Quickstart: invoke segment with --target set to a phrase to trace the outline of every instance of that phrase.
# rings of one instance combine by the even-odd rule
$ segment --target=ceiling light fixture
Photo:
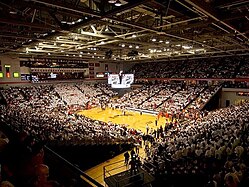
[[[108,2],[113,4],[116,3],[116,0],[109,0]]]
[[[17,11],[11,11],[8,13],[16,15],[17,13]]]
[[[123,47],[125,47],[125,44],[120,45]]]
[[[154,42],[157,40],[154,38],[151,40]]]
[[[122,3],[118,0],[117,0],[115,4],[115,6],[122,6]]]
[[[137,37],[134,33],[132,36],[132,38],[136,38]]]

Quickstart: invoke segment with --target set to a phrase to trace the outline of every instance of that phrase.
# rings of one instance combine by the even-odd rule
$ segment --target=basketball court
[[[133,128],[137,130],[141,130],[142,132],[146,132],[146,127],[148,123],[149,127],[154,129],[158,127],[161,125],[164,127],[166,121],[166,117],[160,117],[157,123],[157,127],[155,124],[156,119],[157,121],[157,115],[142,113],[142,115],[138,112],[125,110],[125,116],[123,110],[107,108],[103,110],[103,109],[97,107],[87,110],[83,110],[78,112],[78,114],[80,114],[92,119],[94,119],[108,123],[109,122],[125,125],[129,128]],[[85,173],[101,184],[105,186],[106,186],[106,184],[104,180],[104,172],[103,168],[108,166],[108,169],[112,171],[112,175],[115,175],[122,172],[126,172],[128,168],[124,165],[124,158],[123,153],[113,158],[95,166],[85,171]],[[144,158],[144,149],[140,147],[140,154],[139,154],[141,158]]]
[[[107,108],[103,110],[100,108],[94,108],[90,109],[81,111],[77,113],[80,114],[92,119],[94,119],[108,123],[109,122],[115,123],[118,124],[125,125],[129,128],[133,128],[137,130],[141,130],[142,132],[146,132],[146,127],[148,123],[149,127],[155,129],[160,127],[161,124],[164,127],[166,121],[166,117],[160,117],[158,121],[157,122],[157,127],[156,125],[157,115],[142,113],[142,115],[138,112],[125,110],[125,115],[123,110]]]

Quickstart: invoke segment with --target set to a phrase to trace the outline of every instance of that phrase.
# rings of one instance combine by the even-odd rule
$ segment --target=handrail
[[[124,187],[129,186],[133,183],[131,182],[129,183],[122,187]],[[144,173],[142,172],[138,174],[142,174],[143,177],[142,178],[144,181]],[[135,175],[131,177],[137,176]]]
[[[58,154],[48,147],[46,146],[44,146],[46,150],[50,151],[52,153],[60,159],[62,160],[67,164],[72,167],[77,171],[84,177],[92,183],[98,187],[104,187],[104,186],[92,178],[84,172],[70,162]]]
[[[95,180],[89,176],[77,167],[67,160],[54,151],[48,147],[49,146],[44,145],[44,149],[48,151],[54,155],[58,158],[60,159],[71,167],[81,175],[88,180],[84,180],[88,183],[90,183],[87,181],[89,181],[93,184],[98,187],[104,187],[103,185],[99,183]],[[4,118],[0,117],[2,121],[8,125],[7,121]],[[15,126],[9,126],[13,129],[12,130],[16,129],[17,130],[21,130]]]

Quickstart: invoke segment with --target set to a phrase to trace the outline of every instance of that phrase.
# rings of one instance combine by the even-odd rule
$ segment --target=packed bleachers
[[[135,77],[138,78],[200,78],[198,79],[207,78],[225,78],[246,77],[248,74],[248,66],[247,64],[249,56],[244,56],[240,57],[236,57],[216,58],[209,58],[193,60],[175,61],[160,62],[140,63],[135,65],[129,72],[135,72]]]
[[[208,101],[213,95],[220,87],[219,85],[211,85],[213,86],[208,86],[204,88],[204,89],[199,95],[199,96],[194,99],[193,102],[191,102],[187,108],[189,109],[200,110],[201,110]]]
[[[131,136],[130,131],[124,126],[109,123],[108,124],[98,121],[92,120],[88,118],[76,115],[68,115],[68,107],[57,95],[55,90],[52,85],[50,86],[24,87],[20,88],[12,88],[2,91],[3,95],[9,103],[4,110],[0,111],[3,118],[12,123],[18,128],[30,135],[35,136],[44,141],[49,141],[67,143],[69,142],[73,144],[88,143],[109,143],[135,141],[134,136]],[[26,97],[26,99],[22,96],[21,92],[28,96],[32,95],[32,97]],[[68,87],[62,87],[67,89]]]
[[[158,110],[158,106],[162,104],[165,101],[173,96],[177,91],[177,90],[173,88],[175,86],[168,84],[170,85],[162,84],[158,86],[159,92],[157,91],[154,95],[150,97],[140,105],[140,109],[141,108],[149,110]]]
[[[62,145],[112,144],[126,142],[135,143],[145,137],[146,140],[150,140],[150,144],[145,143],[146,161],[143,163],[150,168],[150,172],[156,175],[171,177],[170,178],[193,175],[202,177],[204,183],[212,179],[221,186],[230,180],[236,183],[246,184],[249,176],[247,171],[249,151],[247,147],[249,144],[248,136],[249,129],[248,125],[249,121],[249,103],[247,102],[240,106],[233,106],[211,112],[206,116],[202,114],[192,118],[187,116],[196,111],[200,111],[206,103],[220,87],[220,84],[215,85],[201,84],[192,84],[184,82],[159,82],[144,84],[141,88],[135,89],[119,98],[116,97],[117,93],[113,92],[106,84],[84,84],[86,83],[48,85],[28,87],[14,87],[0,91],[7,102],[7,106],[1,106],[2,109],[0,115],[15,127],[27,133],[51,144]],[[103,103],[111,107],[118,108],[124,108],[129,107],[140,109],[152,110],[158,112],[162,111],[172,115],[178,115],[184,114],[185,119],[180,121],[166,122],[165,127],[159,127],[148,134],[149,138],[144,134],[134,129],[129,129],[124,125],[114,124],[110,122],[106,123],[68,112],[71,105],[79,105],[84,109],[89,101],[92,107],[99,106]],[[183,76],[193,76],[196,74],[203,74],[203,71],[193,71],[199,66],[194,64],[190,73],[189,71]],[[229,68],[234,73],[238,67],[238,63],[234,65],[230,64]],[[221,74],[229,74],[226,70]],[[233,173],[238,173],[236,178]],[[216,70],[212,71],[215,75]]]
[[[59,94],[62,99],[63,100],[69,105],[84,105],[86,101],[86,100],[83,93],[76,87],[72,84],[57,84],[55,87],[55,91]]]
[[[145,165],[151,168],[150,171],[157,175],[171,176],[171,180],[185,176],[192,180],[202,180],[202,185],[211,181],[215,183],[219,186],[230,186],[227,184],[232,183],[236,186],[248,186],[249,179],[248,166],[248,161],[249,151],[248,147],[249,141],[248,137],[249,133],[249,128],[248,124],[249,120],[249,103],[245,102],[240,106],[232,106],[228,108],[221,109],[211,112],[206,116],[200,120],[196,121],[188,122],[184,124],[172,124],[168,127],[160,130],[160,136],[156,138],[156,141],[152,143],[150,148],[146,143],[145,151],[147,156],[146,158]],[[190,178],[194,176],[196,178]]]

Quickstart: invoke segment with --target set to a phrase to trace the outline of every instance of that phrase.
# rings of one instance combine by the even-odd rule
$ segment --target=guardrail
[[[124,172],[128,170],[128,166],[124,164],[124,160],[120,160],[120,161],[115,162],[111,164],[109,164],[103,167],[104,173],[104,179],[105,179],[112,176],[117,174],[120,173]],[[121,187],[129,186],[135,182],[144,181],[144,172],[139,172],[135,174],[130,176],[125,177],[117,181],[113,176],[112,180],[109,180],[110,183],[112,183],[112,185],[118,187],[123,186]],[[124,183],[124,181],[131,181],[127,184],[123,185],[121,184]],[[107,168],[110,167],[110,169]],[[118,166],[115,166],[116,165]]]
[[[64,166],[66,167],[67,165],[76,177],[77,175],[77,180],[81,181],[83,180],[91,186],[101,187],[105,187],[103,185],[99,183],[95,180],[89,176],[79,168],[73,164],[57,153],[45,145],[44,147],[45,155],[46,157],[46,153],[52,155],[52,157],[50,156],[51,159],[53,157],[54,160],[58,161],[59,164]],[[2,117],[0,115],[0,123],[6,127],[6,131],[10,132],[8,134],[13,138],[14,134],[18,133],[21,129],[16,126],[11,125],[11,124]],[[15,121],[17,120],[11,119],[12,122],[19,123],[19,122]],[[7,125],[4,125],[5,124]]]

